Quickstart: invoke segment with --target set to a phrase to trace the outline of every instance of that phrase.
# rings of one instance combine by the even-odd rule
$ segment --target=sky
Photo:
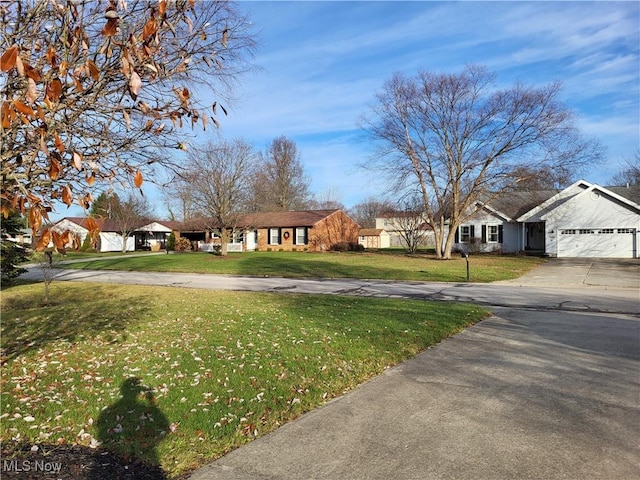
[[[561,99],[576,113],[578,126],[586,136],[597,138],[606,149],[604,161],[581,175],[585,180],[605,186],[626,159],[632,159],[640,147],[640,2],[554,2],[506,1],[502,2],[368,1],[241,1],[238,5],[253,21],[259,45],[253,62],[259,69],[243,77],[226,117],[222,117],[219,135],[226,139],[242,138],[262,152],[273,139],[283,135],[296,143],[312,192],[339,200],[348,208],[371,197],[380,197],[384,187],[378,174],[360,168],[374,153],[358,126],[358,118],[367,113],[384,82],[397,72],[412,75],[423,69],[438,73],[460,73],[467,64],[481,64],[496,74],[499,85],[508,86],[518,82],[537,87],[559,80],[563,85]],[[158,199],[157,215],[166,216],[166,210]],[[160,194],[149,186],[151,199]]]

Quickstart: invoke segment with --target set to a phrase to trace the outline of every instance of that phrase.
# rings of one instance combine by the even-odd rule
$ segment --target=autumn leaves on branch
[[[1,93],[2,171],[1,210],[5,217],[14,209],[26,216],[33,231],[41,236],[40,248],[49,235],[56,246],[73,244],[71,237],[59,238],[40,230],[56,202],[88,208],[93,200],[92,192],[99,182],[130,184],[139,188],[156,165],[177,169],[177,162],[163,148],[184,148],[184,134],[179,133],[184,124],[206,129],[209,120],[218,125],[215,115],[220,104],[214,101],[205,106],[194,97],[195,90],[224,97],[224,92],[238,75],[248,68],[245,58],[251,54],[254,44],[249,31],[250,22],[235,11],[232,4],[222,1],[196,2],[192,0],[113,0],[106,2],[47,0],[27,0],[0,7],[0,16],[5,27],[0,47]]]

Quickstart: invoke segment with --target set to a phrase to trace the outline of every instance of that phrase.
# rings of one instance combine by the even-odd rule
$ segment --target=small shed
[[[358,238],[358,243],[366,248],[390,248],[390,236],[388,232],[383,229],[369,228],[359,229]]]

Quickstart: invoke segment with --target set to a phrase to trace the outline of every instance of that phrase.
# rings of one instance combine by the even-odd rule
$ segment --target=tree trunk
[[[228,248],[229,234],[227,229],[226,228],[222,228],[220,232],[221,232],[221,254],[222,256],[226,256],[228,252]]]

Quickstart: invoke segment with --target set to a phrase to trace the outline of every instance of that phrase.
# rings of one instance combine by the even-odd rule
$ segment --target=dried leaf
[[[41,73],[37,70],[29,65],[29,64],[24,63],[25,72],[26,76],[30,79],[31,79],[35,82],[39,82],[42,80]]]
[[[225,28],[222,33],[222,37],[221,42],[222,46],[226,48],[227,47],[228,35],[228,30],[229,29]]]
[[[57,101],[60,97],[62,93],[62,83],[59,78],[54,78],[47,87],[45,96],[51,101],[53,102]]]
[[[131,97],[135,101],[142,87],[142,83],[140,77],[134,70],[131,74],[129,81],[129,89]]]
[[[51,66],[55,68],[57,64],[57,56],[55,50],[53,46],[50,46],[47,52],[46,57]]]
[[[30,116],[34,116],[35,118],[36,113],[33,109],[22,102],[18,100],[14,100],[13,103],[16,110],[21,113]]]
[[[111,36],[115,35],[117,33],[118,19],[119,18],[109,18],[106,23],[101,32],[101,34],[108,37]]]
[[[62,200],[69,208],[73,202],[73,195],[70,187],[67,184],[62,190],[61,197],[62,195]]]
[[[13,68],[16,64],[17,59],[18,55],[18,46],[14,45],[8,49],[0,58],[0,71],[7,72]]]
[[[57,158],[56,159],[57,155],[54,151],[49,157],[50,162],[49,165],[49,169],[48,174],[51,180],[57,180],[62,172],[62,168]]]
[[[152,16],[146,23],[143,29],[143,31],[142,35],[144,40],[146,40],[157,32],[158,27],[157,26],[157,22],[155,18],[155,16]]]
[[[36,251],[42,252],[43,251],[47,248],[51,240],[51,233],[50,229],[45,229],[42,233],[36,244]],[[38,229],[34,229],[34,235],[38,234],[37,233],[37,230],[39,230],[39,226]]]
[[[92,172],[91,175],[87,176],[86,179],[88,185],[91,186],[94,184],[95,180],[95,172]]]
[[[30,103],[35,103],[37,99],[38,95],[36,83],[32,78],[28,78],[27,81],[27,89],[25,95],[25,99]]]
[[[123,117],[125,121],[127,132],[130,128],[130,117],[128,113],[124,108],[123,110]]]
[[[63,249],[65,245],[65,238],[63,234],[59,233],[56,231],[52,231],[51,234],[52,239],[54,246],[58,249]]]
[[[166,0],[159,0],[158,5],[158,12],[161,17],[164,17],[166,13]]]
[[[65,151],[65,147],[57,132],[55,133],[54,134],[54,142],[57,149],[60,153],[63,153]]]
[[[143,176],[141,172],[139,171],[137,171],[134,176],[134,183],[136,187],[140,188],[143,183]]]
[[[39,206],[32,206],[29,210],[28,219],[29,217],[29,224],[33,231],[34,237],[40,229],[42,224],[42,215]]]
[[[90,60],[87,61],[87,66],[89,70],[89,73],[93,80],[96,81],[99,79],[100,74],[100,70],[94,62]]]
[[[21,55],[17,55],[16,58],[16,68],[20,76],[23,77],[25,76],[25,70],[24,65],[20,56]]]
[[[74,151],[73,154],[73,164],[75,168],[79,171],[83,170],[82,169],[82,155],[79,153]]]
[[[212,120],[218,129],[220,129],[220,127],[221,127],[219,122],[213,117],[211,117]]]

